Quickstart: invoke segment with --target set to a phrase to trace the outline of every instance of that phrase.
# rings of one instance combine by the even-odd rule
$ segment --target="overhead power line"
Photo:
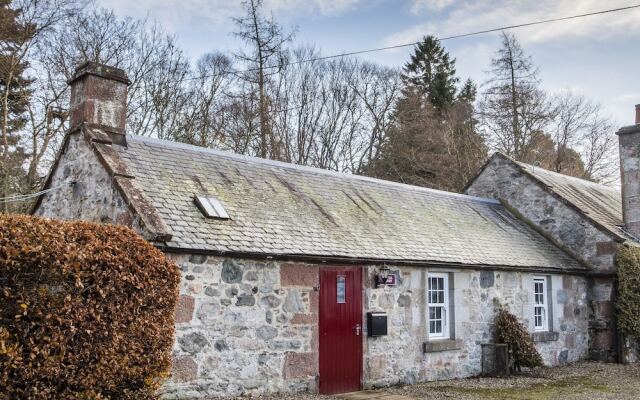
[[[441,41],[450,40],[513,29],[538,25],[569,20],[630,10],[636,8],[640,8],[640,4],[636,4],[628,6],[586,13],[569,16],[548,19],[487,29],[438,38]],[[267,69],[272,69],[324,60],[332,59],[350,56],[414,46],[421,42],[412,42],[410,43],[400,44],[382,47],[353,51],[349,52],[300,60],[276,66],[269,66],[263,68]],[[220,76],[228,74],[240,74],[259,71],[259,68],[251,68],[242,70],[229,70],[217,73],[207,74],[186,78],[183,80],[194,80]]]
[[[22,201],[26,201],[31,199],[36,198],[44,194],[75,184],[75,182],[69,182],[69,183],[51,188],[32,193],[28,194],[11,196],[2,198],[0,198],[0,203],[18,202]]]

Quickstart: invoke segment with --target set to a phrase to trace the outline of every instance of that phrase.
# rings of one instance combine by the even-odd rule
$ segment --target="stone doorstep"
[[[334,395],[335,397],[346,400],[363,400],[374,399],[397,400],[414,400],[413,398],[405,396],[386,393],[385,391],[368,390],[367,391],[363,391],[346,393],[342,394]]]

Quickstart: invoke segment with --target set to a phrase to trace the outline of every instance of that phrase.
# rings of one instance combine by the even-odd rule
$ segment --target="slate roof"
[[[133,186],[145,195],[171,233],[171,238],[165,245],[170,248],[193,249],[222,253],[320,257],[339,259],[483,266],[484,265],[564,270],[582,270],[582,266],[542,236],[512,215],[495,200],[445,192],[347,174],[277,162],[187,145],[136,136],[127,136],[128,147],[114,146],[132,177]],[[194,195],[214,196],[223,204],[231,220],[206,219],[193,202]]]
[[[582,179],[561,174],[523,163],[516,162],[524,171],[545,185],[551,191],[561,197],[579,210],[586,216],[612,233],[623,238],[629,235],[623,229],[623,221],[621,197],[620,189],[606,186]]]
[[[599,184],[586,180],[562,174],[521,162],[516,161],[501,152],[496,152],[485,164],[476,175],[467,185],[466,190],[492,161],[496,156],[509,162],[516,168],[531,178],[549,192],[577,211],[596,226],[612,235],[616,240],[621,241],[631,240],[638,241],[638,239],[624,229],[621,194],[620,189]]]

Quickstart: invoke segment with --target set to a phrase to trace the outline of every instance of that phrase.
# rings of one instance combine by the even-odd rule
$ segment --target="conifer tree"
[[[26,173],[22,165],[29,156],[21,144],[20,132],[27,122],[27,111],[31,94],[30,84],[33,82],[24,75],[28,65],[21,56],[22,44],[30,39],[33,35],[34,27],[28,24],[20,24],[19,19],[21,10],[12,8],[10,0],[0,0],[0,197],[6,197],[13,193],[20,192]],[[1,202],[0,211],[4,212],[8,210],[7,203]]]
[[[410,57],[410,61],[406,63],[403,69],[403,76],[405,83],[417,87],[426,97],[436,110],[441,111],[452,105],[455,99],[456,91],[456,86],[458,79],[456,76],[455,59],[450,57],[447,51],[443,48],[438,39],[433,36],[426,36],[415,48],[413,53]]]

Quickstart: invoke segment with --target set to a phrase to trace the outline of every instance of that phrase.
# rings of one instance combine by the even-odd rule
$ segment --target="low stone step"
[[[410,397],[394,394],[388,393],[383,390],[366,390],[368,391],[363,391],[347,393],[336,395],[334,396],[341,399],[346,400],[367,400],[371,399],[398,400],[416,400]]]

